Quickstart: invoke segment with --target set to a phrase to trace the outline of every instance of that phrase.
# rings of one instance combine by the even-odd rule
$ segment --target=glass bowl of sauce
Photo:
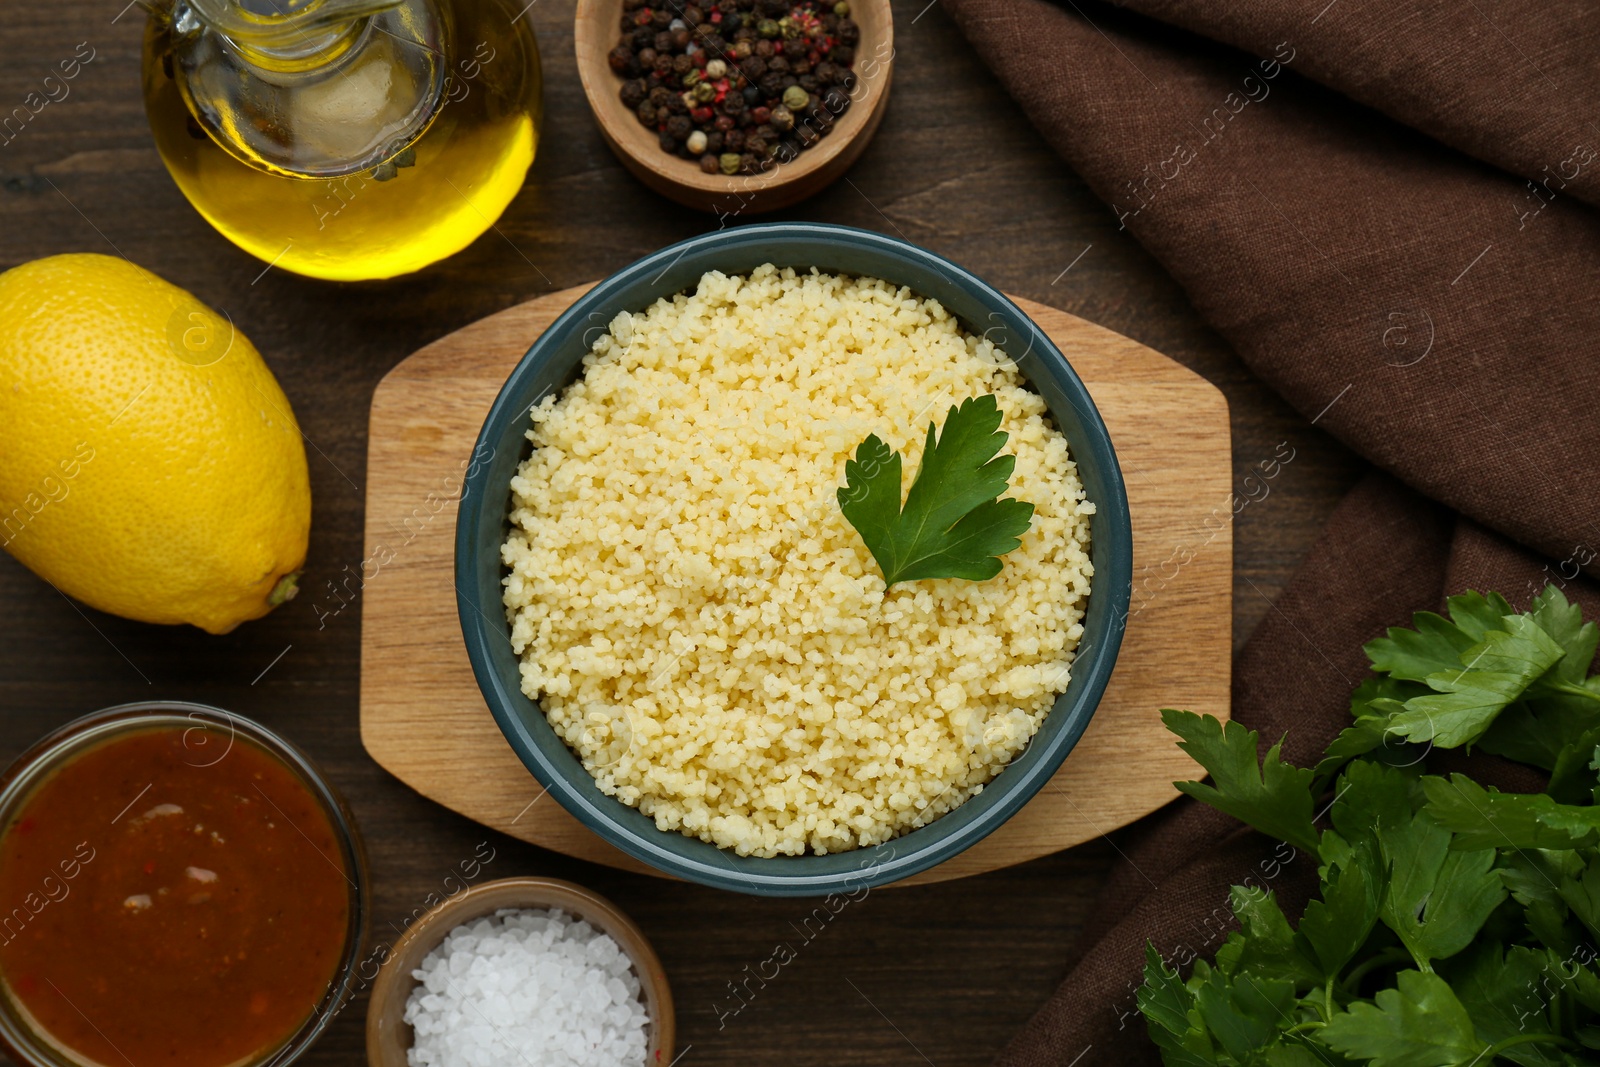
[[[130,1064],[176,1067],[260,1067],[290,1063],[317,1038],[351,996],[369,907],[364,852],[346,805],[304,754],[267,728],[235,714],[201,705],[165,702],[124,705],[77,719],[44,738],[15,762],[0,781],[0,1044],[18,1063],[40,1067],[115,1067]]]

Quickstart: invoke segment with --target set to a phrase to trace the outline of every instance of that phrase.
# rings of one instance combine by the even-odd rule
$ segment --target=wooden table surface
[[[971,880],[875,892],[844,910],[809,942],[796,929],[810,908],[801,901],[762,900],[595,867],[499,836],[424,800],[381,770],[362,752],[357,729],[359,606],[318,620],[318,592],[361,563],[367,408],[377,380],[415,348],[473,320],[534,296],[599,278],[654,249],[718,225],[645,190],[609,154],[593,124],[572,63],[572,0],[539,0],[532,8],[545,65],[547,125],[526,187],[493,231],[455,258],[401,281],[335,286],[267,269],[209,229],[168,178],[147,131],[138,87],[142,12],[121,0],[14,1],[0,15],[0,112],[8,112],[82,41],[96,50],[64,101],[51,104],[0,150],[0,269],[61,251],[119,252],[226,311],[262,352],[287,392],[308,438],[315,516],[304,588],[310,594],[228,636],[132,623],[73,605],[8,557],[0,560],[0,757],[8,759],[54,725],[106,705],[160,697],[210,702],[262,720],[307,748],[349,798],[370,849],[376,936],[387,937],[475,852],[493,855],[480,878],[535,873],[573,879],[610,896],[639,922],[658,949],[676,991],[682,1065],[964,1065],[986,1064],[1055,988],[1115,851],[1106,840]],[[776,218],[832,221],[897,234],[958,261],[1002,288],[1081,315],[1166,353],[1217,383],[1231,403],[1236,484],[1286,441],[1296,457],[1236,519],[1234,648],[1248,636],[1362,465],[1269,392],[1201,320],[1175,284],[1031,128],[936,3],[896,3],[898,50],[894,92],[878,137],[843,181]],[[362,1062],[363,999],[346,1012],[303,1063],[348,1065]],[[739,1013],[728,987],[769,958],[780,941],[798,953]]]

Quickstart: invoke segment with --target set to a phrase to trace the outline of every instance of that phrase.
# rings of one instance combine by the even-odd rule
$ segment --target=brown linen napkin
[[[1600,460],[1595,411],[1600,385],[1600,217],[1577,200],[1600,202],[1600,94],[1593,64],[1600,14],[1573,3],[1505,2],[1492,9],[1430,2],[1130,0],[1185,30],[1084,0],[946,0],[944,5],[1048,140],[1187,290],[1197,309],[1288,402],[1382,468],[1354,489],[1235,664],[1235,716],[1307,763],[1348,719],[1348,694],[1366,670],[1362,643],[1462,588],[1497,589],[1520,606],[1553,579],[1591,615],[1600,615],[1600,567],[1600,513],[1590,492]],[[1227,886],[1249,880],[1275,890],[1293,912],[1315,880],[1314,862],[1189,802],[1180,802],[1118,838],[1127,861],[1113,874],[1062,987],[998,1061],[1009,1066],[1158,1062],[1133,1003],[1146,939],[1177,961],[1213,953],[1227,932]],[[1533,786],[1524,768],[1474,756],[1472,773],[1514,789]],[[1530,192],[1546,165],[1566,176]],[[1410,129],[1331,90],[1380,108]]]

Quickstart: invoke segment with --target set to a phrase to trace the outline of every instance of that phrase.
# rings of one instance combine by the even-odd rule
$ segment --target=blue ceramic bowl
[[[974,275],[927,250],[877,233],[816,223],[767,223],[704,234],[641,259],[596,285],[538,337],[511,375],[487,415],[465,483],[457,525],[456,576],[460,615],[467,651],[488,706],[517,755],[557,801],[595,833],[635,858],[668,874],[719,888],[763,895],[804,896],[857,892],[916,874],[959,853],[991,832],[1022,807],[1054,773],[1088,725],[1107,683],[1118,652],[1131,593],[1132,542],[1125,487],[1106,428],[1081,381],[1056,346],[1014,303]],[[1098,506],[1092,521],[1093,587],[1072,679],[1029,746],[973,798],[932,823],[880,846],[842,853],[771,858],[744,857],[676,832],[659,830],[649,817],[601,792],[578,759],[548,724],[540,708],[522,693],[502,598],[501,547],[507,536],[511,478],[532,447],[524,437],[535,398],[564,387],[580,373],[580,360],[618,311],[641,311],[659,297],[691,289],[709,269],[739,275],[765,263],[881,278],[938,300],[973,332],[984,333],[1013,360],[1047,404],[1053,419],[1068,441],[1089,498]]]

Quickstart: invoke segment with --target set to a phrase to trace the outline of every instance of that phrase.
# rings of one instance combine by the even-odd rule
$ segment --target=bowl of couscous
[[[911,876],[957,854],[1000,826],[1049,780],[1086,728],[1114,667],[1131,591],[1131,536],[1123,478],[1104,424],[1067,358],[1015,304],[966,270],[905,241],[836,225],[776,222],[703,235],[644,258],[593,287],[534,342],[490,409],[464,489],[457,527],[456,575],[465,645],[487,704],[517,755],[559,803],[602,838],[665,873],[733,891],[795,896],[849,893]],[[908,487],[904,515],[912,515],[923,469],[966,445],[937,433],[987,406],[991,464],[1007,475],[989,509],[1025,508],[1026,526],[981,566],[891,568],[855,494],[888,456]],[[916,525],[950,553],[976,516],[931,510]]]

